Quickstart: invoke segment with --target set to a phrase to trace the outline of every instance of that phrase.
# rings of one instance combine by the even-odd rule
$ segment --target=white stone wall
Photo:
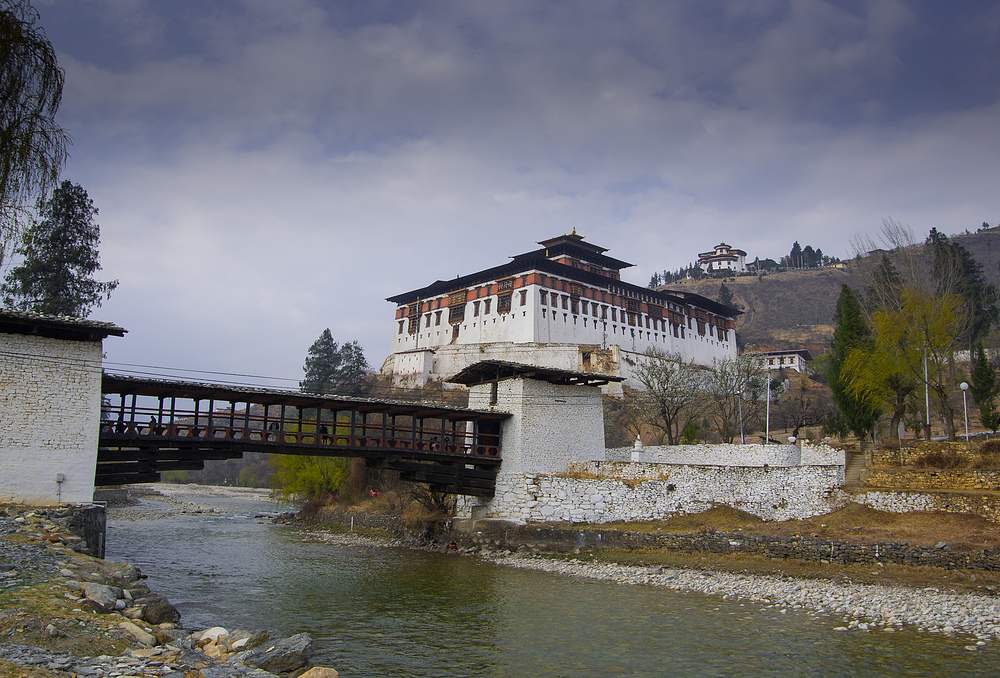
[[[789,444],[773,445],[751,444],[711,444],[631,447],[607,449],[605,457],[608,461],[722,466],[781,467],[804,465],[845,465],[845,453],[823,443],[814,444],[804,441],[796,445]]]
[[[700,444],[694,445],[660,446],[647,446],[637,449],[633,447],[608,449],[605,457],[610,461],[626,461],[655,464],[666,464],[761,467],[765,465],[776,467],[798,466],[801,462],[801,449],[793,445],[781,445]]]
[[[68,341],[14,334],[0,334],[0,497],[0,501],[38,505],[55,505],[60,498],[63,503],[84,503],[93,499],[100,414],[102,342]],[[60,488],[56,481],[56,473],[62,473],[65,479]]]
[[[736,467],[650,464],[613,464],[594,462],[575,468],[577,477],[562,475],[527,474],[517,478],[508,478],[498,488],[498,500],[472,513],[475,518],[499,518],[524,522],[634,522],[662,519],[671,515],[697,513],[722,504],[771,520],[799,519],[830,512],[842,505],[843,467],[832,466],[758,467]]]

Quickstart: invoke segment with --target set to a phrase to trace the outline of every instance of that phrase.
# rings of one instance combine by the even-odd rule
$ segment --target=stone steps
[[[865,469],[865,454],[852,454],[845,469],[845,489],[855,489],[863,487],[862,477]]]

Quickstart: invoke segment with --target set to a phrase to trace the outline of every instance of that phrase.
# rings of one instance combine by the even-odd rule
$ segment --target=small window
[[[568,308],[568,297],[564,295],[562,297],[562,308],[565,310],[569,309]]]
[[[616,308],[612,308],[612,320],[613,322],[617,322],[617,310]]]
[[[520,305],[522,306],[526,305],[526,301],[527,291],[521,291],[520,294]]]
[[[546,305],[547,301],[547,293],[545,290],[541,290],[540,293],[540,302],[542,305]]]
[[[479,301],[475,301],[474,303],[473,301],[473,317],[478,317],[479,315],[480,307],[480,303]]]
[[[484,315],[488,314],[490,313],[491,303],[492,299],[485,299],[483,302],[483,311]]]
[[[425,328],[430,327],[431,323],[431,314],[429,313],[425,315]]]
[[[582,300],[581,303],[582,312],[585,316],[586,315],[588,311],[588,303],[586,300]]]
[[[398,321],[399,325],[398,333],[403,334],[405,321],[404,320],[400,320]]]
[[[442,312],[443,311],[437,311],[435,314],[435,326],[439,326],[441,322]]]
[[[575,313],[575,315],[579,313],[579,302],[576,298],[572,298],[574,299],[571,299],[571,310],[574,315]]]

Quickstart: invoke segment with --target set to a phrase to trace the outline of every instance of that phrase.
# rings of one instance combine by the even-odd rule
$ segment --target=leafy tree
[[[916,383],[898,350],[879,350],[873,342],[862,342],[860,346],[850,349],[842,364],[842,374],[845,378],[852,396],[874,412],[888,406],[892,412],[890,429],[894,435],[906,413],[908,398],[916,389]],[[870,309],[895,309],[900,307],[903,288],[903,280],[891,259],[884,253],[871,275],[872,282],[866,289],[867,302]]]
[[[637,363],[633,374],[644,390],[641,395],[641,409],[647,422],[665,433],[669,445],[678,444],[685,427],[697,413],[697,402],[702,383],[701,371],[692,363],[684,362],[679,355],[667,354],[653,347]]]
[[[980,410],[980,421],[984,427],[995,432],[1000,425],[1000,413],[997,412],[994,401],[995,397],[1000,393],[1000,385],[997,381],[995,368],[986,356],[983,344],[979,341],[972,355],[970,381],[970,390],[974,400]]]
[[[969,320],[964,337],[971,352],[976,342],[983,337],[1000,318],[1000,301],[996,287],[985,280],[981,266],[961,244],[950,240],[936,229],[932,229],[927,238],[926,243],[931,252],[933,265],[933,275],[939,294],[956,293],[964,300],[968,307]]]
[[[347,474],[349,463],[348,458],[338,457],[294,455],[273,455],[272,460],[274,471],[271,482],[273,487],[280,490],[285,498],[295,497],[308,501],[315,500],[334,495]]]
[[[835,329],[831,349],[828,377],[834,401],[846,419],[848,426],[859,438],[863,438],[872,432],[881,413],[870,398],[859,398],[851,392],[849,378],[844,372],[844,364],[853,349],[871,348],[871,331],[863,316],[861,307],[856,296],[851,288],[845,284],[841,290],[834,316]]]
[[[65,74],[58,66],[55,51],[37,24],[39,16],[27,0],[0,0],[0,264],[19,239],[27,205],[44,196],[55,184],[67,157],[68,136],[53,120],[60,104]]]
[[[330,329],[326,328],[309,349],[304,366],[305,378],[300,383],[300,390],[309,393],[336,393],[346,395],[357,395],[362,391],[371,373],[371,369],[358,342],[353,341],[340,345],[333,339]]]
[[[935,396],[949,439],[955,439],[955,407],[951,400],[955,386],[950,367],[953,353],[966,327],[965,305],[957,294],[936,295],[913,285],[908,285],[901,291],[899,308],[879,310],[873,313],[874,345],[870,347],[873,356],[894,354],[894,359],[916,383],[927,387]]]
[[[100,239],[99,226],[93,221],[98,211],[82,186],[64,180],[48,200],[38,202],[41,221],[35,221],[16,252],[24,257],[22,263],[9,271],[2,288],[5,303],[16,308],[47,314],[84,317],[117,287],[119,281],[99,282],[92,277],[100,269],[98,247]]]

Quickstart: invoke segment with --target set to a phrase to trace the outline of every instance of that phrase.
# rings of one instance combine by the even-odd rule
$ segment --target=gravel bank
[[[825,613],[843,618],[846,624],[834,630],[850,630],[892,632],[906,625],[929,632],[970,634],[981,644],[1000,636],[1000,606],[996,598],[969,594],[948,594],[935,589],[923,589],[755,575],[745,575],[706,571],[677,570],[585,562],[578,559],[560,560],[533,555],[502,553],[482,553],[481,557],[498,565],[543,571],[633,585],[659,586],[678,591],[706,594],[755,602],[779,609],[795,609]],[[975,644],[966,648],[974,650]]]
[[[905,626],[925,632],[968,635],[972,637],[966,648],[971,651],[991,640],[1000,638],[1000,599],[990,596],[945,593],[937,589],[835,582],[782,576],[749,575],[710,571],[673,569],[613,564],[520,553],[471,549],[450,549],[445,545],[424,546],[412,541],[312,529],[302,526],[303,539],[352,546],[417,548],[477,557],[496,565],[543,571],[628,585],[658,586],[681,592],[691,592],[756,603],[768,608],[800,610],[835,616],[844,621],[833,629],[839,631],[878,632],[892,633]]]

